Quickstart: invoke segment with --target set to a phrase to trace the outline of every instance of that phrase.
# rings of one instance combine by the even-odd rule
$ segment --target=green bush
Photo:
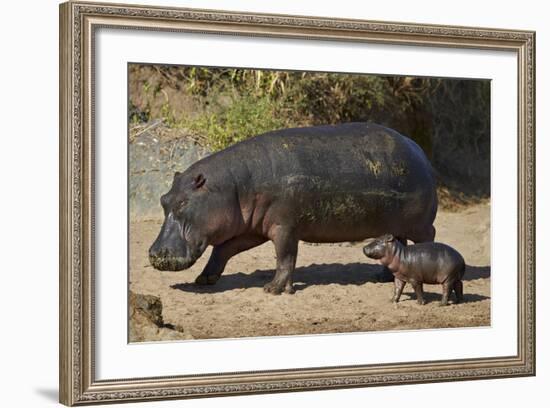
[[[277,104],[267,97],[240,96],[232,98],[226,109],[213,112],[205,112],[192,119],[184,119],[180,125],[185,127],[192,132],[205,139],[209,148],[215,151],[223,149],[235,143],[246,139],[254,135],[285,127],[286,122],[277,117]]]
[[[490,81],[416,77],[243,69],[170,66],[134,64],[130,66],[129,86],[130,92],[129,120],[134,124],[160,119],[170,127],[185,127],[198,142],[213,150],[220,150],[254,135],[281,128],[360,121],[372,121],[392,128],[416,141],[424,150],[434,166],[440,181],[461,191],[482,196],[490,195]]]

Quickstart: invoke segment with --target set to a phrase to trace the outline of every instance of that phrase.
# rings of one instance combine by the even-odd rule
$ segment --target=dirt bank
[[[159,272],[150,267],[146,252],[159,230],[162,219],[133,219],[130,224],[130,289],[136,293],[158,296],[162,301],[164,322],[180,331],[180,338],[197,339],[384,330],[484,326],[490,325],[490,204],[484,203],[468,207],[458,212],[439,211],[436,221],[437,235],[436,240],[450,244],[462,253],[468,265],[464,283],[465,300],[463,304],[438,307],[441,291],[440,286],[425,285],[427,306],[416,305],[410,284],[406,287],[400,303],[396,306],[390,302],[393,284],[379,282],[381,267],[364,257],[361,250],[362,244],[341,244],[313,245],[300,243],[297,266],[294,276],[296,291],[294,295],[273,296],[263,292],[263,285],[271,280],[274,273],[275,255],[271,242],[238,255],[230,261],[221,279],[214,286],[198,287],[193,282],[208,260],[209,249],[190,270],[178,272]],[[142,334],[133,337],[145,340],[162,340],[157,333],[150,339]],[[166,340],[178,338],[167,336]]]

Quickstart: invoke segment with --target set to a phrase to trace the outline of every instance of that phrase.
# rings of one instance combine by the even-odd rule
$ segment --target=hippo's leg
[[[443,306],[447,306],[450,294],[454,287],[455,282],[446,282],[442,284],[442,299],[440,305]]]
[[[417,301],[418,304],[423,305],[425,304],[425,301],[423,295],[423,287],[422,283],[414,281],[415,282],[411,282],[411,284],[416,293]]]
[[[399,279],[395,278],[394,283],[394,295],[391,302],[398,303],[401,296],[403,290],[406,284],[406,282]]]
[[[436,229],[432,224],[427,226],[416,230],[409,234],[407,237],[415,243],[428,242],[433,242],[435,238],[436,233]]]
[[[462,302],[463,300],[463,284],[461,280],[457,280],[454,285],[453,289],[456,297],[456,302],[457,304]]]
[[[262,244],[268,240],[266,238],[259,236],[237,236],[219,245],[214,246],[208,262],[202,272],[195,280],[196,284],[201,285],[212,285],[218,280],[230,258],[242,252]]]
[[[281,294],[283,291],[290,294],[295,292],[292,283],[292,272],[294,271],[297,256],[298,240],[293,232],[283,227],[278,227],[274,233],[272,238],[275,248],[277,258],[275,275],[272,281],[268,283],[264,286],[264,291],[274,294]]]

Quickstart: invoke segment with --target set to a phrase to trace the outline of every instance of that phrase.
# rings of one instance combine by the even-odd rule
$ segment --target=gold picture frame
[[[114,4],[70,2],[60,5],[60,348],[60,401],[67,405],[136,401],[355,387],[524,376],[535,375],[535,32],[527,31],[306,17]],[[298,369],[239,373],[102,380],[95,379],[94,324],[94,250],[93,245],[94,223],[94,191],[93,64],[94,32],[98,27],[127,28],[146,30],[178,31],[283,38],[319,39],[338,41],[372,42],[381,44],[418,45],[512,51],[517,54],[518,74],[517,84],[518,100],[518,276],[518,354],[487,358]]]

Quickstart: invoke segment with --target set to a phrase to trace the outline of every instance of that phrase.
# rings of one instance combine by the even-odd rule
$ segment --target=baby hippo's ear
[[[387,242],[391,242],[395,240],[395,237],[391,234],[387,234],[385,237],[385,241]]]

